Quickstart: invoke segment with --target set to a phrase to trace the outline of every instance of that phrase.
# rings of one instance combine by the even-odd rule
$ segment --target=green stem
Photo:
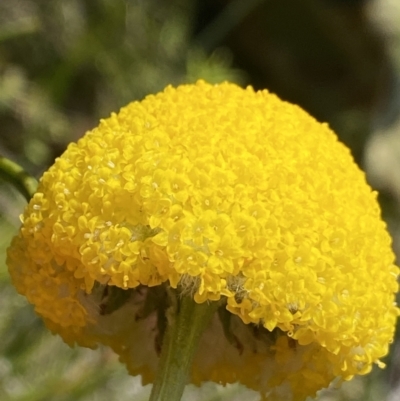
[[[218,306],[218,302],[197,304],[190,296],[185,296],[180,299],[179,303],[180,307],[176,317],[169,322],[169,326],[164,338],[158,370],[149,401],[180,401],[184,390],[187,383],[192,363],[198,344],[203,333],[208,325]]]
[[[33,195],[36,191],[38,183],[36,179],[30,175],[20,166],[14,162],[0,155],[0,177],[14,185],[21,193],[26,199],[29,202]]]

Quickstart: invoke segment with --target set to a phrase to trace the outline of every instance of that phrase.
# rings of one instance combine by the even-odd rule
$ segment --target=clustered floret
[[[152,338],[146,332],[153,323],[148,319],[127,322],[127,310],[138,310],[144,288],[166,285],[193,296],[197,303],[224,300],[232,318],[230,326],[242,343],[250,341],[254,345],[241,353],[223,337],[221,325],[216,320],[205,336],[192,373],[192,381],[213,380],[224,383],[238,380],[268,396],[287,398],[288,390],[296,400],[314,393],[337,377],[348,379],[357,374],[364,374],[387,353],[394,331],[398,310],[394,302],[398,272],[391,249],[391,240],[381,219],[376,192],[371,190],[348,150],[325,124],[320,124],[298,107],[287,103],[266,91],[256,92],[251,88],[242,89],[232,84],[211,85],[201,81],[194,85],[183,85],[129,104],[69,147],[41,179],[38,190],[25,210],[20,231],[13,241],[8,254],[10,272],[17,290],[26,296],[53,331],[61,334],[65,341],[92,347],[99,342],[110,344],[129,365],[131,371],[151,382],[158,356],[140,345]],[[99,310],[105,286],[138,290],[128,303],[111,315],[103,316]],[[277,334],[275,340],[250,337],[246,326]],[[219,342],[218,350],[205,349]]]

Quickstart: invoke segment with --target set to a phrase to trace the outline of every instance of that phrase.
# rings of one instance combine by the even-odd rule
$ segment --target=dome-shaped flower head
[[[168,316],[182,297],[191,297],[198,303],[218,304],[217,311],[201,338],[190,375],[190,381],[197,384],[210,380],[220,383],[240,382],[257,391],[267,400],[301,400],[326,386],[336,378],[346,380],[355,375],[365,374],[386,355],[393,336],[398,310],[394,302],[398,272],[391,249],[391,240],[381,219],[376,192],[372,191],[347,149],[327,126],[319,123],[298,107],[282,101],[273,94],[227,83],[212,85],[200,81],[194,85],[168,87],[161,93],[130,104],[111,116],[77,142],[72,144],[44,175],[22,218],[22,226],[8,252],[8,263],[13,282],[19,292],[27,297],[52,331],[60,334],[66,343],[94,347],[99,343],[108,344],[118,353],[132,374],[142,374],[144,383],[153,382]]]

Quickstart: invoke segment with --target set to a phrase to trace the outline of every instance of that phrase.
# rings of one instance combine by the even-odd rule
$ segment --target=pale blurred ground
[[[328,121],[351,148],[358,162],[366,167],[371,184],[380,191],[383,213],[393,235],[395,251],[400,255],[400,2],[396,0],[357,1],[323,0],[282,0],[274,4],[270,1],[141,0],[1,0],[0,5],[0,153],[22,164],[38,177],[65,148],[66,144],[77,139],[104,117],[130,101],[162,89],[165,85],[192,82],[200,77],[213,82],[226,80],[270,88],[284,98],[299,103],[319,119]],[[0,183],[0,329],[0,401],[64,401],[147,400],[149,387],[142,387],[138,378],[129,377],[110,350],[71,349],[58,338],[47,332],[25,299],[17,294],[10,283],[5,263],[5,251],[19,224],[18,217],[24,206],[24,199],[5,183]],[[400,401],[400,349],[397,340],[385,371],[376,369],[371,375],[348,382],[339,390],[324,391],[318,399],[322,401]],[[208,383],[200,390],[190,386],[183,397],[187,401],[256,401],[259,396],[238,386],[224,388]]]

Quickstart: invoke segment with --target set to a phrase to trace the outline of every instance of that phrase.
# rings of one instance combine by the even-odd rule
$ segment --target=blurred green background
[[[396,0],[74,0],[1,0],[0,5],[0,154],[15,160],[37,177],[62,153],[68,143],[76,140],[105,117],[131,101],[163,89],[166,85],[193,82],[200,78],[213,82],[228,80],[260,89],[267,88],[286,100],[299,104],[321,121],[327,121],[352,151],[356,161],[366,170],[370,183],[379,190],[383,213],[393,237],[395,251],[400,254],[400,3]],[[142,387],[138,378],[129,377],[112,352],[102,348],[96,351],[70,348],[46,331],[30,304],[11,287],[5,263],[6,247],[19,227],[19,216],[24,206],[24,199],[5,183],[0,181],[0,397],[2,401],[60,401],[147,400],[149,387]],[[370,375],[345,384],[341,389],[322,392],[318,399],[322,401],[400,400],[400,340],[393,345],[384,372],[377,369]],[[209,383],[200,390],[189,386],[183,398],[188,401],[259,400],[258,395],[235,385],[225,388]]]

